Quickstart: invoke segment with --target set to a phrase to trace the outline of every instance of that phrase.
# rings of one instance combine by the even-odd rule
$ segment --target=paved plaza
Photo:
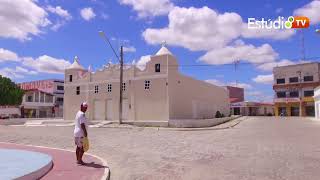
[[[89,128],[89,136],[91,143],[89,152],[105,159],[110,167],[112,180],[130,180],[134,179],[145,180],[173,179],[178,180],[210,180],[214,179],[223,180],[236,180],[240,179],[247,180],[265,180],[284,179],[297,180],[320,179],[320,122],[304,118],[248,117],[243,117],[241,122],[232,128],[218,128],[214,130],[184,131],[176,131],[153,128]],[[8,142],[60,148],[73,150],[73,127],[56,127],[50,126],[46,127],[0,126],[0,142]]]

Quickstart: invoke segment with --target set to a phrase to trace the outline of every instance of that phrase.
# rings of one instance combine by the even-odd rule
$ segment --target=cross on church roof
[[[161,47],[166,47],[167,43],[166,41],[162,41],[161,45],[163,46]]]

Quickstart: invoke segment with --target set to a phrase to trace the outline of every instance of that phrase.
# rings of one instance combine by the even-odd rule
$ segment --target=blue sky
[[[109,38],[116,49],[120,43],[129,49],[125,54],[125,63],[139,62],[142,56],[155,54],[160,47],[161,41],[166,41],[169,49],[177,58],[181,65],[180,69],[183,73],[196,78],[220,85],[234,85],[237,80],[239,86],[245,88],[247,100],[272,101],[273,94],[272,87],[272,67],[297,63],[301,63],[301,32],[294,30],[269,30],[262,29],[254,31],[247,29],[247,18],[266,19],[275,19],[279,16],[303,15],[310,17],[311,23],[309,29],[303,29],[306,61],[319,61],[320,57],[319,50],[320,34],[316,34],[315,30],[320,27],[320,1],[296,0],[287,1],[267,0],[245,0],[238,4],[234,1],[202,0],[104,0],[36,0],[2,0],[0,6],[0,22],[1,27],[0,34],[0,74],[10,77],[16,82],[20,82],[50,78],[63,79],[63,68],[73,62],[73,57],[77,55],[84,67],[92,66],[95,71],[111,60],[115,64],[116,60],[111,50],[97,32],[102,29]],[[241,60],[236,72],[232,63],[236,60]],[[206,66],[182,66],[184,65],[208,65]]]

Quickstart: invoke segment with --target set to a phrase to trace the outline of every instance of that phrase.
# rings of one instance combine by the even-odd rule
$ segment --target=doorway
[[[113,118],[113,107],[112,100],[107,100],[106,112],[107,118],[105,119],[109,120],[112,120]]]
[[[291,107],[291,116],[299,116],[299,110],[300,112],[299,108],[300,107]]]
[[[105,101],[99,100],[95,100],[94,103],[94,120],[105,120]]]
[[[313,106],[306,106],[305,108],[306,116],[310,116],[314,117],[315,115],[315,107]]]

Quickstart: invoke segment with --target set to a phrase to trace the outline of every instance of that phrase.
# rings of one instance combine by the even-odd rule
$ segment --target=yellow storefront
[[[276,103],[275,101],[275,116],[280,116],[281,114],[287,116],[299,116],[300,110],[300,99],[296,98],[288,98],[284,99],[278,99]],[[313,116],[314,110],[314,101],[313,97],[306,97],[302,99],[302,116]]]

